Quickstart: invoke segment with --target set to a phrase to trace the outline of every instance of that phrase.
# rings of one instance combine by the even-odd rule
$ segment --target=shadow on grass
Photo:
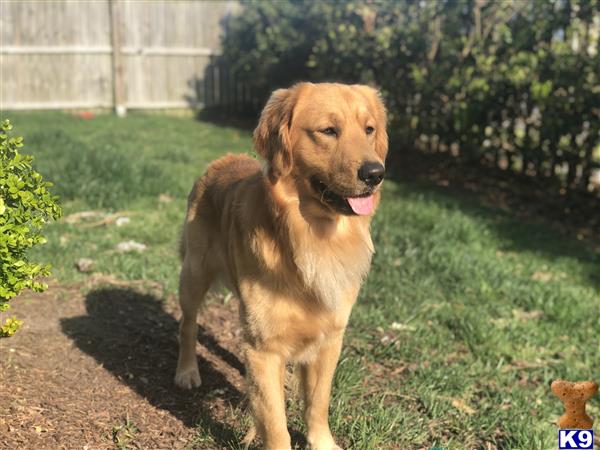
[[[167,411],[190,427],[198,425],[211,432],[219,447],[235,445],[240,437],[231,428],[213,416],[207,395],[216,388],[225,393],[218,395],[235,407],[240,406],[244,395],[226,379],[225,375],[214,368],[210,362],[199,356],[199,364],[203,385],[198,389],[186,391],[177,388],[173,382],[178,350],[177,337],[178,324],[176,320],[163,310],[161,301],[154,296],[120,288],[103,288],[89,293],[86,298],[87,315],[61,320],[62,331],[83,351],[92,356],[104,367],[156,407]],[[220,346],[214,337],[200,326],[201,341],[208,350],[238,370],[243,370],[243,365],[236,356]]]
[[[494,169],[462,164],[446,155],[435,154],[429,155],[412,151],[394,157],[389,176],[402,187],[401,192],[416,196],[421,195],[447,208],[459,210],[469,216],[476,217],[501,239],[504,251],[533,252],[552,258],[571,258],[582,262],[582,273],[591,288],[600,289],[600,242],[598,238],[600,230],[600,198],[591,193],[577,192],[561,195],[552,180],[543,181]],[[580,230],[585,231],[590,239],[580,241],[576,236]]]
[[[251,132],[257,126],[259,115],[253,111],[247,111],[243,113],[229,111],[225,108],[214,107],[212,108],[205,108],[197,112],[196,117],[197,120],[203,122],[207,122],[220,127],[237,128],[246,132]]]

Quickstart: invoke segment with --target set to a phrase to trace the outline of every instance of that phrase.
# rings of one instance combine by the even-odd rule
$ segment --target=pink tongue
[[[366,197],[348,197],[347,200],[351,207],[354,212],[359,215],[368,215],[372,213],[374,208],[374,204],[373,195],[370,195]]]

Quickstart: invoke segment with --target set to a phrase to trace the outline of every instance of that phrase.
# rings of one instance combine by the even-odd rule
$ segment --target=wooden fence
[[[230,94],[222,66],[213,63],[218,60],[222,20],[239,9],[238,1],[99,0],[79,1],[60,0],[25,1],[1,0],[0,5],[0,51],[1,67],[0,110],[33,109],[103,108],[113,107],[122,112],[129,108],[167,108],[200,107],[207,103],[214,105],[223,103]]]

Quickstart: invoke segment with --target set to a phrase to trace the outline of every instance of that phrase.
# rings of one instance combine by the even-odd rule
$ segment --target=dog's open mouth
[[[345,196],[338,194],[332,190],[324,183],[317,178],[313,176],[310,180],[312,188],[319,194],[322,202],[326,203],[341,213],[349,215],[369,215],[373,213],[374,207],[374,197],[372,192],[366,192],[356,196]]]

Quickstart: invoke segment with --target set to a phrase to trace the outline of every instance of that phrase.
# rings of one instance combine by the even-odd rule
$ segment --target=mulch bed
[[[0,448],[126,448],[173,449],[187,447],[195,432],[195,424],[209,427],[217,442],[195,443],[194,448],[222,447],[239,438],[242,417],[232,417],[231,412],[243,403],[243,366],[237,355],[240,341],[237,329],[237,305],[235,301],[228,302],[212,301],[200,317],[198,355],[203,385],[198,389],[186,392],[176,388],[173,382],[177,355],[177,307],[174,297],[161,301],[160,294],[137,283],[114,282],[109,284],[100,277],[91,277],[92,285],[64,287],[54,284],[43,294],[24,294],[11,303],[11,312],[24,321],[24,325],[14,337],[0,341]]]

